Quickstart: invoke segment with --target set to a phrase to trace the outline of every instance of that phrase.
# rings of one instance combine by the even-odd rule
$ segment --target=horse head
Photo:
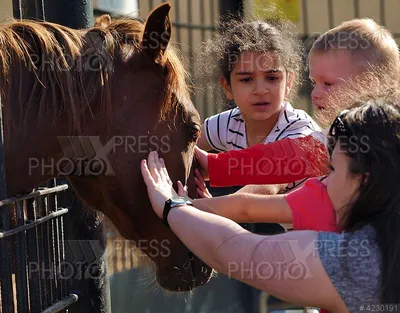
[[[210,279],[212,270],[191,253],[173,233],[156,215],[152,209],[140,171],[140,162],[152,150],[157,150],[164,159],[170,175],[175,185],[178,180],[188,184],[190,197],[194,196],[195,190],[192,163],[195,143],[200,132],[201,121],[198,113],[190,99],[185,72],[176,51],[171,45],[170,4],[163,4],[151,12],[145,23],[130,19],[120,19],[113,21],[106,17],[90,29],[77,31],[51,23],[15,22],[0,29],[0,69],[6,78],[0,78],[5,120],[6,171],[10,193],[26,192],[49,178],[63,176],[68,177],[74,189],[85,204],[91,208],[102,211],[113,223],[125,238],[141,243],[139,248],[153,260],[157,268],[156,274],[159,284],[166,289],[177,291],[187,291],[204,284]],[[21,181],[20,177],[26,170],[27,180]]]

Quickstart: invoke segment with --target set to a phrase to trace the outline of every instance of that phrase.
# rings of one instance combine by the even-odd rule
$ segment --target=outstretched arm
[[[285,198],[284,195],[266,196],[246,193],[236,193],[234,194],[211,198],[196,199],[192,201],[195,207],[203,211],[225,217],[239,223],[255,223],[259,222],[280,223],[292,223],[292,213],[290,207]]]
[[[262,236],[250,233],[229,219],[202,211],[190,206],[182,205],[171,210],[168,216],[168,221],[171,228],[178,237],[190,250],[207,264],[218,271],[289,302],[304,305],[328,308],[332,313],[348,311],[340,296],[329,278],[315,249],[318,237],[317,233],[312,231],[294,232],[272,236]],[[162,217],[164,204],[166,200],[176,195],[163,162],[159,160],[156,152],[150,152],[147,164],[144,160],[141,166],[143,176],[153,208],[159,217]],[[302,272],[295,279],[283,275],[288,271],[279,274],[282,269],[286,269],[294,264],[301,265]]]
[[[315,177],[325,175],[328,170],[328,160],[326,151],[324,145],[311,135],[303,138],[285,139],[267,144],[259,144],[247,149],[241,150],[234,150],[217,154],[208,154],[206,162],[204,156],[200,161],[201,165],[209,173],[203,172],[204,177],[209,177],[210,185],[214,187],[256,184],[280,184],[289,183],[310,177]],[[199,155],[203,155],[198,151],[195,152]]]

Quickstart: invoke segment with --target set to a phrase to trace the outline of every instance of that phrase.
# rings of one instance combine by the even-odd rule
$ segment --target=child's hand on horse
[[[197,159],[200,164],[201,170],[201,174],[204,179],[205,180],[209,180],[208,163],[208,153],[205,151],[196,146],[195,147],[195,154]]]
[[[205,185],[204,181],[198,169],[195,169],[195,173],[196,177],[195,178],[195,182],[197,187],[196,189],[197,195],[201,198],[212,198],[212,196],[209,192]],[[183,185],[179,180],[177,184],[178,186],[178,195],[189,199],[188,193],[187,186],[183,186]]]
[[[143,178],[147,187],[148,194],[153,208],[157,215],[162,218],[165,201],[169,199],[178,195],[174,189],[173,184],[166,169],[165,164],[163,159],[158,157],[158,153],[155,151],[149,152],[147,163],[144,158],[141,163],[141,170]]]
[[[205,184],[205,182],[202,175],[198,169],[195,169],[195,183],[197,187],[196,190],[197,193],[200,198],[212,198],[212,196],[208,190]]]

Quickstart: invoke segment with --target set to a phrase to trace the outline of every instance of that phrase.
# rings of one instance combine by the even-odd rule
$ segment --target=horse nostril
[[[190,250],[188,253],[188,256],[190,261],[194,260],[195,256]]]

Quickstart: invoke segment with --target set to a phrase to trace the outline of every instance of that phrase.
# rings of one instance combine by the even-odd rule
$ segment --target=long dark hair
[[[329,152],[333,149],[336,144],[340,144],[341,151],[345,153],[350,159],[349,168],[350,175],[361,175],[361,182],[354,198],[348,205],[347,213],[340,222],[343,231],[353,231],[359,229],[368,224],[374,227],[381,253],[382,265],[381,299],[383,303],[400,303],[400,185],[400,107],[396,100],[381,99],[379,100],[371,100],[342,114],[334,123],[329,138]]]

